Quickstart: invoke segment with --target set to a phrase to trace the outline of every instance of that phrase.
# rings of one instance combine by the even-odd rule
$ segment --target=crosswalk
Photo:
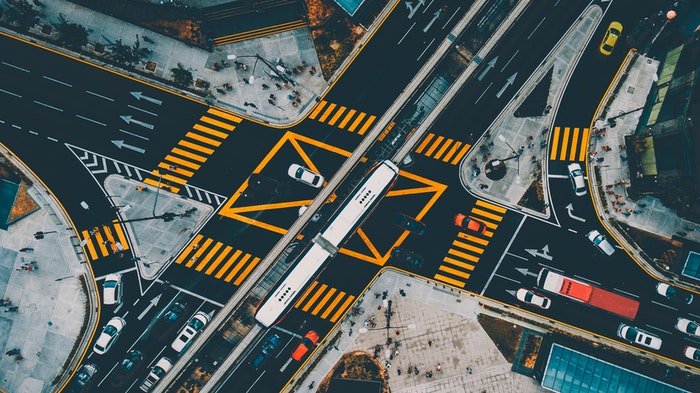
[[[560,127],[558,126],[554,128],[551,143],[550,156],[550,160],[569,161],[585,161],[585,158],[588,146],[589,132],[589,128],[569,127]]]
[[[93,228],[89,230],[81,230],[81,243],[85,251],[89,256],[91,261],[104,257],[128,250],[129,246],[124,229],[116,219],[112,224]]]
[[[217,37],[213,39],[214,46],[218,46],[222,45],[235,43],[280,33],[307,26],[308,22],[301,19],[283,23],[277,25],[260,28],[248,31]]]
[[[425,138],[418,146],[414,152],[453,165],[457,165],[462,159],[469,149],[471,145],[463,142],[454,140],[443,136],[439,136],[433,133],[428,133]]]
[[[358,135],[364,135],[376,121],[376,116],[342,106],[337,104],[322,100],[316,106],[310,114],[308,118],[351,132],[357,132]]]
[[[186,134],[149,175],[143,182],[147,184],[177,193],[201,167],[236,127],[242,120],[241,118],[216,109],[210,108]]]
[[[243,282],[260,262],[261,258],[257,257],[211,238],[205,238],[202,234],[198,234],[186,247],[175,260],[177,264],[189,269],[193,269],[197,272],[202,272],[206,275],[213,276],[214,278],[223,280],[228,283],[238,286]]]
[[[484,234],[467,233],[460,231],[442,261],[443,262],[438,268],[438,273],[434,274],[434,279],[462,288],[466,285],[466,281],[468,280],[489,243],[491,238],[498,227],[504,216],[507,211],[505,208],[481,200],[477,200],[475,205],[471,210],[469,216],[485,224],[488,227]]]
[[[314,281],[302,295],[293,307],[299,309],[312,315],[334,323],[339,319],[353,302],[355,300],[355,296],[347,293],[331,286]]]

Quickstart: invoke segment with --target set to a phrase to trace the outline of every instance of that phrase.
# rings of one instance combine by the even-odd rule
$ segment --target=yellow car
[[[616,21],[612,21],[609,26],[599,48],[600,53],[607,56],[611,54],[618,39],[621,34],[623,27],[621,23]]]

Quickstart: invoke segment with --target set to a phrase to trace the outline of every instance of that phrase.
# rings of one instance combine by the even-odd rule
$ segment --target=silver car
[[[582,196],[586,194],[586,183],[584,177],[584,173],[579,163],[572,163],[567,166],[569,177],[571,181],[574,193],[578,196]]]
[[[298,181],[316,188],[320,188],[323,184],[324,180],[323,176],[297,164],[291,164],[288,170],[288,175],[294,179]]]
[[[611,256],[615,251],[614,247],[610,243],[605,236],[596,230],[591,230],[593,231],[588,232],[586,236],[593,244],[597,249],[606,255]]]

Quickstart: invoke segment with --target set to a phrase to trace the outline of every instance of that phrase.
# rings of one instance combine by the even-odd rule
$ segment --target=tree
[[[130,67],[137,63],[144,57],[150,53],[149,48],[140,48],[140,41],[138,35],[137,35],[135,43],[131,46],[123,43],[121,39],[116,40],[115,42],[110,44],[111,53],[109,57],[117,63],[123,66]]]
[[[18,26],[21,31],[26,31],[38,22],[38,11],[34,9],[32,5],[26,0],[7,0],[7,7],[5,11],[5,15],[10,22]]]
[[[186,87],[190,86],[193,82],[193,77],[191,69],[184,67],[182,63],[178,63],[176,68],[172,68],[170,71],[175,84],[181,87]]]
[[[71,49],[77,50],[78,49],[87,43],[88,33],[85,27],[81,25],[68,22],[61,14],[59,17],[60,23],[56,26],[59,38],[59,43]]]

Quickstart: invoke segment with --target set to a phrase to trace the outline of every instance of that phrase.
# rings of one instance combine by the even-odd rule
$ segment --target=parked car
[[[202,311],[198,311],[181,330],[171,345],[172,349],[179,353],[183,351],[197,334],[203,329],[210,319],[208,315]]]
[[[543,309],[548,309],[551,304],[551,300],[547,297],[538,294],[532,291],[525,288],[521,288],[516,291],[516,298],[524,303],[533,305],[539,307]]]
[[[620,36],[623,29],[623,25],[619,22],[613,20],[608,27],[599,48],[600,53],[604,55],[609,56],[612,52],[617,41]]]
[[[126,325],[126,321],[120,317],[115,316],[104,326],[103,330],[96,341],[93,347],[93,351],[97,354],[103,354],[107,352],[118,338],[121,332]]]
[[[585,235],[593,244],[599,251],[608,256],[610,256],[615,252],[615,248],[614,248],[603,234],[596,230],[592,230]]]
[[[318,333],[312,330],[306,333],[302,339],[302,340],[294,350],[291,356],[295,361],[301,361],[311,348],[312,348],[316,345],[319,339]]]
[[[651,349],[660,350],[663,341],[657,336],[641,329],[621,323],[618,328],[617,332],[617,336],[631,343],[643,346]]]
[[[125,358],[121,361],[119,365],[122,371],[126,373],[133,371],[136,366],[143,359],[143,355],[141,351],[133,349],[128,352]]]
[[[700,361],[700,349],[690,346],[686,346],[684,349],[683,353],[685,357],[691,360],[698,361]]]
[[[675,325],[676,329],[682,332],[690,335],[696,338],[700,338],[700,323],[690,320],[686,318],[678,317]]]
[[[692,294],[688,292],[684,291],[665,283],[660,282],[656,284],[656,292],[674,303],[679,304],[683,304],[688,305],[692,303],[694,298]]]
[[[294,179],[298,181],[316,188],[320,188],[323,184],[324,180],[323,176],[297,164],[291,164],[288,170],[288,175]]]
[[[172,360],[167,357],[161,357],[155,365],[151,369],[149,373],[145,379],[142,383],[139,388],[144,392],[148,392],[168,371],[172,368],[173,364]]]
[[[174,302],[170,307],[166,313],[162,316],[163,321],[170,324],[178,320],[181,315],[186,311],[186,305],[179,302]]]
[[[121,274],[108,274],[105,278],[103,285],[103,301],[105,305],[113,305],[121,303],[122,299],[122,278]]]
[[[391,254],[391,258],[395,260],[397,263],[409,266],[418,268],[422,268],[424,260],[423,257],[413,251],[398,247],[392,249]]]
[[[573,190],[576,196],[582,196],[586,194],[586,183],[584,177],[584,173],[579,163],[572,163],[567,166],[570,182],[571,180]]]
[[[251,363],[251,364],[256,370],[260,368],[266,361],[271,354],[278,346],[280,342],[280,338],[277,334],[273,334],[266,339],[261,348],[259,352],[255,357]]]
[[[82,391],[88,386],[89,386],[94,376],[98,371],[97,365],[91,364],[83,364],[74,378],[67,392],[76,393]]]
[[[458,213],[454,218],[454,224],[458,227],[465,230],[478,234],[483,234],[486,232],[487,228],[486,224],[482,222],[475,219],[471,218],[464,214]]]
[[[404,214],[397,214],[395,217],[394,223],[398,226],[409,231],[418,235],[423,235],[426,229],[426,225],[422,222],[412,217],[408,216]]]

